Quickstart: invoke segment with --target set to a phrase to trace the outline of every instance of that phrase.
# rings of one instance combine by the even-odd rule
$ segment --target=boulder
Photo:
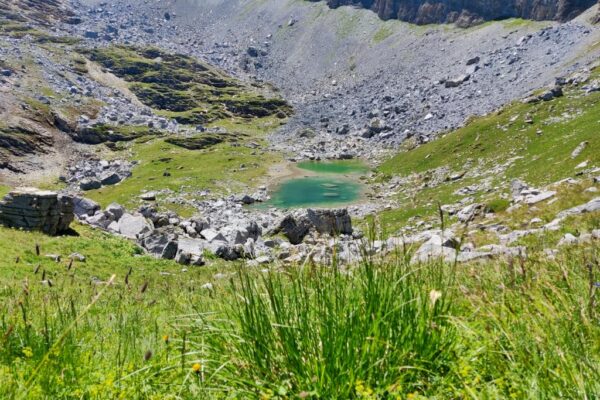
[[[460,76],[453,79],[449,79],[444,81],[444,86],[447,88],[455,88],[460,86],[464,83],[470,80],[470,76],[469,74],[465,74]]]
[[[10,227],[28,230],[37,230],[51,235],[55,235],[67,231],[74,218],[74,214],[73,197],[66,195],[61,195],[56,192],[40,190],[35,188],[22,188],[11,191],[0,203],[0,224]]]
[[[73,198],[74,214],[79,218],[87,216],[92,216],[101,209],[100,205],[94,201],[83,197],[74,196]]]
[[[588,203],[565,210],[559,213],[557,217],[560,218],[564,218],[573,215],[588,213],[594,212],[600,210],[600,197],[597,197],[588,202]]]
[[[287,237],[291,244],[300,244],[311,230],[323,234],[328,234],[332,236],[343,234],[349,235],[352,234],[352,224],[350,216],[347,209],[325,209],[321,210],[307,209],[309,210],[296,212],[295,214],[290,214],[285,217],[278,223],[274,233],[282,233]]]
[[[100,181],[96,179],[84,178],[86,179],[81,180],[79,184],[79,186],[82,191],[86,191],[93,190],[101,188],[102,185]]]
[[[487,252],[473,251],[464,251],[457,254],[456,261],[460,263],[466,263],[476,261],[482,261],[489,260],[493,258],[492,254]]]
[[[315,229],[321,234],[337,235],[342,234],[351,235],[353,231],[351,218],[347,209],[333,209],[319,210],[307,209],[307,218]]]
[[[472,204],[462,209],[457,213],[457,217],[459,221],[465,223],[470,221],[474,218],[485,214],[485,205],[481,204]]]
[[[137,239],[139,235],[147,233],[153,230],[152,224],[145,219],[142,215],[134,215],[126,213],[119,219],[119,233],[124,236],[131,239]]]
[[[299,244],[303,241],[305,236],[309,233],[311,225],[307,218],[303,217],[296,218],[295,216],[290,214],[282,219],[277,227],[276,232],[280,232],[284,234],[286,238],[290,241],[290,243],[295,245]]]
[[[254,204],[256,201],[257,200],[253,197],[249,195],[246,194],[236,198],[236,201],[243,204],[248,205]]]
[[[533,205],[553,197],[556,195],[556,191],[544,191],[534,194],[529,194],[525,196],[524,201],[525,203],[529,205]]]
[[[112,222],[107,216],[104,212],[97,212],[96,214],[86,219],[86,222],[91,225],[103,229],[107,229],[111,222]]]
[[[104,173],[99,176],[100,182],[101,184],[106,186],[110,185],[114,185],[120,182],[121,178],[117,173],[113,172],[106,172],[108,173]]]
[[[119,225],[117,221],[112,221],[107,227],[106,229],[108,232],[115,233],[119,233]]]
[[[493,256],[504,257],[526,257],[527,253],[526,247],[522,246],[512,247],[503,246],[505,245],[489,244],[491,245],[486,245],[481,247],[476,251],[480,252],[484,252],[492,254]]]
[[[466,65],[469,66],[477,64],[480,62],[480,57],[478,56],[476,56],[472,58],[468,59]]]
[[[575,245],[579,243],[579,242],[578,238],[571,234],[570,233],[566,233],[561,239],[558,244],[558,246],[560,246]]]
[[[254,58],[259,56],[259,51],[256,47],[252,46],[251,46],[247,48],[247,51],[246,51],[249,56]]]
[[[232,246],[226,243],[221,243],[223,244],[218,245],[214,251],[215,255],[220,258],[227,261],[234,261],[239,259],[244,256],[244,250],[242,245],[236,245]]]
[[[250,237],[248,230],[244,229],[236,228],[238,229],[234,229],[227,235],[228,241],[228,242],[234,245],[236,245],[241,244],[242,245],[246,243],[246,242]]]
[[[201,236],[205,239],[210,243],[215,242],[227,242],[226,238],[220,233],[212,229],[205,229],[200,232]]]
[[[199,216],[194,216],[189,220],[194,230],[199,234],[204,230],[210,228],[210,223],[206,218]]]
[[[413,256],[410,262],[414,264],[428,262],[434,260],[441,260],[445,262],[453,262],[457,257],[458,240],[448,235],[440,236],[442,235],[434,235],[419,248]]]
[[[571,158],[574,159],[578,157],[585,149],[589,143],[588,141],[583,141],[575,148],[571,154]]]
[[[197,266],[204,265],[204,260],[203,255],[206,247],[206,243],[200,239],[180,238],[178,245],[178,249],[174,260],[180,264],[187,265],[193,265]]]
[[[371,119],[368,125],[368,129],[370,133],[374,135],[375,134],[380,133],[384,131],[389,130],[389,128],[385,120],[376,117]]]
[[[124,207],[119,204],[115,203],[111,203],[106,209],[106,212],[113,221],[117,221],[124,215],[125,211]]]
[[[157,193],[152,191],[151,192],[147,192],[142,194],[138,197],[141,197],[139,198],[145,201],[155,201],[156,199]]]
[[[173,259],[176,257],[178,250],[178,246],[177,235],[164,229],[157,229],[146,235],[140,240],[142,247],[146,249],[148,253],[157,258],[164,259]]]
[[[529,189],[529,186],[524,182],[518,179],[513,179],[511,182],[511,193],[513,197],[515,197],[520,196],[522,191]]]

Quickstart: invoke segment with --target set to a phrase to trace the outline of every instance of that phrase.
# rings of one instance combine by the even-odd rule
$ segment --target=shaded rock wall
[[[383,19],[398,19],[419,24],[440,23],[455,23],[466,26],[483,21],[515,17],[536,20],[549,20],[566,21],[575,17],[595,4],[597,0],[327,0],[328,5],[334,8],[345,5],[358,6],[373,10]]]
[[[12,191],[0,203],[0,224],[9,227],[30,230],[38,230],[53,235],[67,231],[74,218],[73,207],[73,199],[69,196],[60,195],[55,192],[39,190],[34,188],[25,188]]]

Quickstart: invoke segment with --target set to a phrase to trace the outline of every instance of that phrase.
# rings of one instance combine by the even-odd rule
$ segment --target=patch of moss
[[[373,38],[373,43],[377,44],[382,42],[393,34],[393,30],[388,26],[382,26],[375,34]]]
[[[132,126],[130,125],[114,126],[103,124],[85,128],[75,133],[75,139],[83,143],[90,144],[98,144],[108,142],[118,142],[129,141],[146,136],[160,136],[161,132],[157,130],[149,128],[145,126]]]
[[[221,143],[226,139],[222,136],[216,135],[201,135],[196,137],[186,138],[179,138],[175,137],[166,139],[166,142],[190,150],[199,150],[208,148],[220,143]]]
[[[486,205],[486,209],[490,212],[495,213],[502,212],[508,209],[510,205],[510,201],[506,199],[496,198],[498,199],[493,199],[487,202]]]
[[[11,188],[10,186],[6,185],[0,184],[0,198],[2,198],[10,192]]]
[[[129,83],[130,90],[146,105],[183,124],[206,124],[216,120],[233,117],[265,117],[273,115],[284,118],[291,114],[292,108],[280,98],[267,98],[253,88],[235,80],[218,70],[187,56],[167,53],[155,48],[137,48],[122,46],[114,46],[108,48],[84,49],[80,52]]]
[[[41,33],[37,35],[35,41],[42,44],[46,43],[59,44],[72,45],[70,46],[79,44],[82,40],[78,38],[67,36],[57,36]]]

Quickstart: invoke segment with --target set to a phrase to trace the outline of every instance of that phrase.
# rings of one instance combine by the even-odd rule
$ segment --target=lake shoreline
[[[359,178],[369,171],[368,167],[361,163],[332,162],[296,163],[285,161],[271,167],[265,185],[269,193],[270,200],[262,204],[263,207],[287,208],[304,208],[309,207],[332,208],[363,204],[368,200],[367,195],[369,187],[363,182]],[[310,189],[314,191],[317,186],[322,191],[314,196],[321,197],[320,201],[308,202],[304,204],[292,205],[288,207],[282,207],[271,203],[276,200],[283,185],[302,184],[301,180],[313,178],[313,182],[306,182],[314,186]],[[340,196],[339,191],[349,190],[349,194],[352,200],[328,201]],[[317,171],[319,164],[326,167],[322,171]],[[350,185],[344,189],[344,183]],[[341,173],[337,171],[347,171]]]

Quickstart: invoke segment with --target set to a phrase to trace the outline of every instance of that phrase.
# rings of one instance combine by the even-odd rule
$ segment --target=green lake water
[[[271,196],[271,200],[261,205],[268,207],[287,208],[322,207],[344,205],[350,204],[359,200],[365,186],[357,180],[360,174],[369,170],[365,167],[355,162],[332,162],[328,163],[310,162],[305,162],[297,164],[298,168],[312,172],[311,176],[290,179],[283,182]]]

